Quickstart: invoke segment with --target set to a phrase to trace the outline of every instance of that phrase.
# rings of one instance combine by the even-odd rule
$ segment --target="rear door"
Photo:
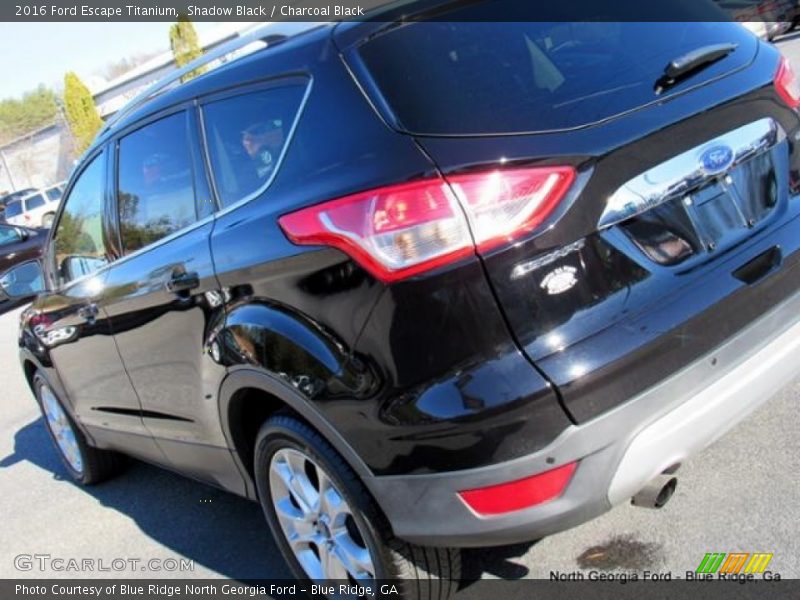
[[[424,22],[372,33],[366,42],[353,41],[352,30],[341,33],[344,54],[383,117],[400,132],[415,136],[446,176],[467,172],[492,173],[502,182],[504,170],[574,168],[573,184],[554,202],[537,227],[481,254],[489,278],[519,344],[558,387],[571,417],[582,422],[638,393],[708,351],[797,289],[794,219],[800,208],[789,185],[797,180],[797,158],[790,143],[798,128],[797,114],[773,84],[780,63],[778,53],[734,23],[477,23],[464,13],[454,22]],[[673,79],[664,67],[698,50],[728,49]]]
[[[201,164],[194,106],[188,105],[163,113],[129,131],[121,133],[115,144],[117,167],[115,181],[120,260],[109,268],[105,298],[117,345],[127,371],[140,400],[144,423],[174,467],[200,478],[213,479],[235,473],[219,425],[216,392],[223,373],[206,352],[206,340],[213,325],[221,316],[208,238],[213,227],[211,196]]]

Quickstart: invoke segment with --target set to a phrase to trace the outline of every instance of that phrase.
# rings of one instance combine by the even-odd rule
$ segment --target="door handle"
[[[198,273],[181,273],[179,274],[175,274],[166,282],[166,288],[169,292],[176,293],[187,291],[197,288],[200,285]]]
[[[99,309],[95,303],[91,303],[81,307],[78,311],[78,315],[82,318],[88,323],[93,324],[96,320],[99,313]]]

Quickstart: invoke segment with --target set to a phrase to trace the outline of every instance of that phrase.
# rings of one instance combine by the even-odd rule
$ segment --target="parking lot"
[[[191,559],[194,571],[144,571],[140,565],[113,574],[122,577],[184,577],[273,578],[289,576],[256,504],[136,461],[121,478],[84,490],[67,480],[19,367],[16,353],[17,309],[0,317],[0,502],[5,542],[0,549],[0,577],[109,577],[109,572],[64,573],[52,570],[19,571],[18,554],[48,554],[53,557],[103,560],[108,565],[114,559]],[[800,390],[800,378],[740,426],[680,470],[678,490],[673,500],[659,512],[623,505],[591,523],[531,544],[465,553],[465,598],[470,595],[469,582],[481,578],[548,578],[553,571],[620,569],[627,572],[658,571],[679,574],[694,570],[706,552],[766,552],[775,554],[769,569],[785,577],[800,578],[800,508],[798,504],[800,456],[800,428],[797,409]],[[779,45],[800,67],[800,34],[793,34]]]

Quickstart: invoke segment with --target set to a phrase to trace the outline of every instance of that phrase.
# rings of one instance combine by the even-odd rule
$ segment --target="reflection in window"
[[[273,174],[288,139],[289,130],[300,106],[305,86],[299,85],[280,87],[244,94],[212,102],[204,106],[203,114],[211,164],[220,201],[224,205],[229,205],[250,195],[269,181]]]
[[[54,243],[58,284],[62,285],[95,271],[107,263],[107,256],[102,227],[102,220],[104,205],[104,172],[102,160],[98,156],[85,168],[72,188],[68,197],[54,237]]]
[[[196,221],[195,197],[185,113],[178,113],[146,126],[123,138],[119,145],[119,163],[118,196],[120,229],[123,248],[126,254],[137,250],[166,236]]]

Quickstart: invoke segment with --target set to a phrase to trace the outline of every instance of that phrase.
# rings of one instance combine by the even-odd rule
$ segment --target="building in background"
[[[30,187],[44,187],[67,178],[76,159],[70,131],[60,110],[59,116],[54,124],[29,133],[0,147],[0,192],[8,192]],[[167,50],[110,81],[97,77],[86,79],[101,117],[106,120],[139,93],[177,68],[171,51]],[[258,24],[254,23],[223,23],[199,38],[204,50],[210,50],[243,34]],[[230,61],[235,55],[225,58]]]

